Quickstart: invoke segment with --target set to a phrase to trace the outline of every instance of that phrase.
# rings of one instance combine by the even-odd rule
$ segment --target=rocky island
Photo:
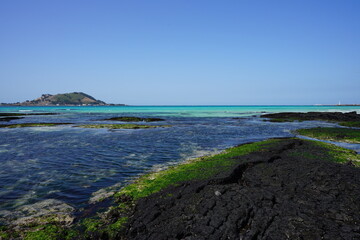
[[[10,103],[4,103],[0,104],[4,106],[124,106],[124,104],[110,104],[103,102],[105,101],[98,100],[91,96],[85,93],[81,92],[74,92],[70,93],[58,94],[54,95],[48,94],[44,94],[40,97],[33,100],[28,100],[24,102]]]

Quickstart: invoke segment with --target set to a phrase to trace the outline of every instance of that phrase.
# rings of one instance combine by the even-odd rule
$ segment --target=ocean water
[[[360,107],[315,106],[129,106],[122,107],[0,107],[0,112],[55,112],[59,115],[37,116],[27,116],[23,119],[13,121],[10,123],[41,122],[64,122],[73,123],[65,126],[0,129],[0,219],[2,213],[15,211],[22,206],[48,199],[57,199],[74,207],[78,210],[88,207],[95,194],[112,187],[119,189],[137,176],[149,171],[155,171],[185,161],[190,158],[211,154],[239,144],[272,138],[294,136],[290,131],[300,128],[320,126],[336,126],[336,124],[318,121],[310,122],[273,123],[264,121],[258,116],[264,113],[294,111],[298,112],[319,111],[356,111],[360,114]],[[79,124],[90,123],[105,123],[101,120],[116,116],[162,117],[166,121],[145,124],[164,124],[173,126],[168,128],[127,130],[87,129],[73,127]],[[343,146],[360,151],[360,144],[341,144]]]
[[[11,112],[15,111],[26,112],[60,112],[65,113],[69,111],[81,113],[130,113],[147,114],[161,116],[194,117],[226,117],[249,116],[260,113],[267,112],[289,112],[294,111],[298,112],[321,111],[339,111],[343,112],[354,111],[360,111],[360,106],[330,106],[316,105],[294,106],[288,106],[110,106],[81,106],[63,107],[65,106],[49,107],[0,107],[0,112]]]

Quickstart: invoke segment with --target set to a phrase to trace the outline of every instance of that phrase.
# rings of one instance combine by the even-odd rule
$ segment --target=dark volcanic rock
[[[134,214],[130,220],[127,235],[128,239],[233,239],[360,239],[360,169],[347,165],[342,165],[321,159],[309,159],[291,153],[295,149],[309,153],[314,150],[309,142],[298,139],[290,139],[266,152],[259,152],[239,158],[239,165],[229,172],[205,181],[187,182],[140,200],[136,206]]]
[[[0,117],[0,121],[4,121],[9,122],[9,121],[22,119],[24,117]]]
[[[57,115],[60,113],[8,113],[0,112],[0,116],[3,117],[8,117],[12,116],[10,117],[19,116],[24,116],[39,115]]]
[[[287,119],[294,120],[316,120],[335,121],[339,121],[343,122],[348,121],[360,121],[360,114],[358,114],[354,111],[352,112],[345,113],[339,112],[310,112],[306,113],[292,112],[277,113],[271,114],[266,114],[260,116],[263,118]]]

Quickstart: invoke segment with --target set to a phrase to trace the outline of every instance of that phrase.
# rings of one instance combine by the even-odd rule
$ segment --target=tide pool
[[[263,113],[295,111],[299,112],[316,111],[360,111],[360,107],[314,106],[127,106],[119,107],[0,107],[0,112],[55,112],[59,115],[30,115],[18,120],[11,121],[11,123],[64,122],[72,124],[52,127],[33,127],[9,129],[0,129],[0,222],[26,205],[54,199],[65,203],[73,207],[78,211],[89,206],[98,193],[106,194],[108,187],[112,190],[120,188],[139,175],[180,163],[188,159],[214,153],[240,144],[277,137],[293,137],[292,130],[321,126],[332,127],[338,124],[318,121],[306,122],[275,123],[263,121],[259,116]],[[147,129],[121,129],[117,130],[77,128],[76,125],[85,124],[104,123],[103,119],[120,116],[161,117],[166,121],[141,124],[168,125],[172,127]],[[346,146],[358,150],[360,145]],[[117,123],[112,121],[106,121],[105,123]]]

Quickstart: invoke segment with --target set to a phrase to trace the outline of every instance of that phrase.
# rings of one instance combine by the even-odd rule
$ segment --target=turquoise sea
[[[198,156],[215,153],[229,147],[244,143],[262,140],[269,138],[295,136],[291,131],[300,128],[320,126],[334,126],[338,124],[318,121],[310,122],[270,123],[258,117],[263,113],[282,112],[337,111],[345,112],[354,111],[360,112],[360,106],[117,106],[95,107],[85,106],[71,107],[58,106],[56,107],[0,107],[0,112],[20,112],[24,113],[47,112],[55,112],[60,114],[43,116],[35,115],[12,121],[9,123],[44,122],[66,122],[72,124],[64,126],[0,129],[0,224],[13,220],[19,216],[23,207],[45,200],[54,199],[74,207],[79,213],[85,209],[90,208],[97,197],[120,188],[137,176],[149,171],[156,171]],[[143,124],[166,124],[172,127],[164,128],[129,130],[88,129],[73,127],[79,124],[90,123],[104,123],[103,119],[117,116],[161,117],[166,121]],[[360,151],[360,144],[340,144],[340,145]],[[1,121],[0,124],[9,124]]]
[[[29,111],[42,112],[64,112],[71,111],[85,113],[135,113],[148,114],[162,116],[175,116],[179,117],[183,116],[196,117],[225,117],[248,116],[259,113],[266,112],[292,112],[327,111],[339,111],[343,112],[354,111],[360,111],[360,106],[336,106],[314,105],[303,105],[305,106],[297,105],[295,106],[291,105],[287,106],[282,106],[84,106],[66,107],[62,106],[50,107],[0,107],[0,111],[3,112],[23,111],[25,112]]]

